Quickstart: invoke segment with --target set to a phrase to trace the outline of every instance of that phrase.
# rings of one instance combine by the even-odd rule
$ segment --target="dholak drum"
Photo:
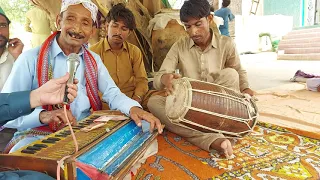
[[[185,78],[173,80],[173,86],[174,90],[172,95],[168,96],[166,102],[166,114],[170,121],[181,126],[207,133],[221,133],[228,137],[242,137],[250,133],[257,122],[258,111],[256,105],[249,95],[242,94],[228,88],[216,84]]]

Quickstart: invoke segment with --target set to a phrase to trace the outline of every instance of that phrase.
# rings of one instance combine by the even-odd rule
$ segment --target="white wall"
[[[250,16],[248,15],[244,16],[236,16],[235,25],[235,40],[239,53],[251,51],[252,52],[259,52],[259,33],[270,33],[273,38],[273,40],[277,38],[278,39],[285,35],[292,30],[293,24],[293,17],[289,16],[278,15],[262,16]]]

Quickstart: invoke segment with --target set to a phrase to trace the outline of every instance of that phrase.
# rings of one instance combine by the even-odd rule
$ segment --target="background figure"
[[[20,39],[16,39],[18,38],[9,39],[9,26],[11,22],[10,21],[7,17],[5,13],[0,6],[0,91],[2,90],[3,86],[7,79],[10,73],[13,66],[13,64],[15,60],[22,52],[24,46]]]
[[[230,36],[229,31],[229,20],[232,21],[235,17],[232,13],[230,9],[228,7],[230,4],[230,0],[223,0],[222,5],[222,7],[218,10],[214,12],[214,15],[219,17],[223,18],[224,22],[224,24],[219,27],[219,29],[222,35],[229,36]]]
[[[140,49],[136,46],[126,41],[130,33],[132,33],[136,27],[134,15],[129,9],[125,8],[124,4],[119,3],[111,8],[106,18],[106,28],[107,36],[95,45],[91,46],[91,50],[99,55],[102,59],[104,64],[107,68],[112,78],[121,91],[123,93],[141,104],[148,91],[148,82],[147,75],[143,61],[143,57]],[[109,109],[109,107],[104,103],[103,109]]]
[[[36,47],[42,44],[51,33],[51,31],[56,31],[56,28],[48,13],[45,11],[36,6],[33,6],[26,14],[26,19],[25,30],[32,33],[32,38],[31,43],[32,47]]]

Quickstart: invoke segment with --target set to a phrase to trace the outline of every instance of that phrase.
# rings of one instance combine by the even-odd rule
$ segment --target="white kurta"
[[[10,73],[13,66],[14,60],[13,56],[9,53],[7,49],[5,49],[5,50],[1,56],[0,59],[0,93]]]

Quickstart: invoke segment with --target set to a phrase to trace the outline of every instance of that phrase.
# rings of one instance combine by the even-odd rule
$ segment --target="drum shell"
[[[251,132],[256,123],[258,114],[256,105],[251,99],[251,98],[238,92],[216,84],[194,80],[187,78],[181,78],[183,79],[177,80],[173,83],[174,89],[173,95],[168,97],[166,103],[166,110],[167,116],[173,123],[177,123],[179,125],[206,133],[221,133],[230,137],[242,137]]]

